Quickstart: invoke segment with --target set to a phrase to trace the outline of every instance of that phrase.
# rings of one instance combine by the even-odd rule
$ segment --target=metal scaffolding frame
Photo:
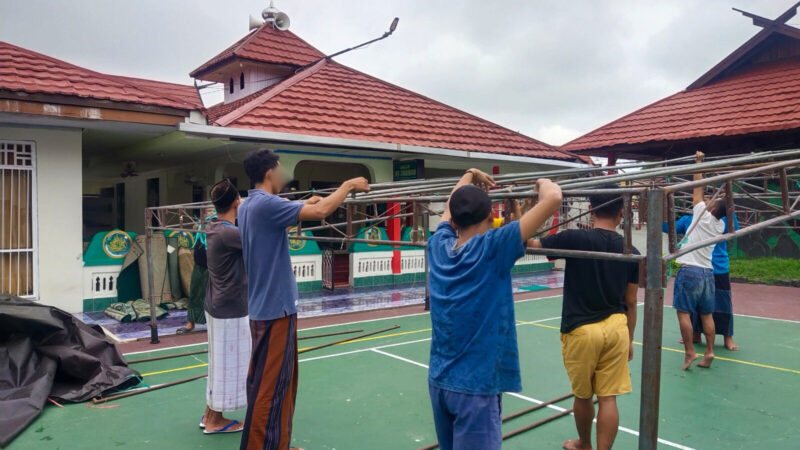
[[[785,223],[800,218],[800,149],[764,152],[732,157],[713,157],[702,163],[693,163],[694,155],[656,162],[531,172],[496,176],[497,188],[489,193],[495,202],[523,199],[535,202],[536,194],[533,190],[537,178],[550,178],[561,186],[565,202],[584,201],[590,195],[600,193],[617,194],[624,199],[624,218],[623,222],[624,250],[622,254],[572,250],[528,249],[526,253],[551,256],[638,262],[645,265],[642,371],[639,449],[655,449],[657,445],[663,316],[666,264],[671,260],[702,247],[728,241],[772,227],[786,228]],[[371,192],[350,195],[341,206],[346,212],[346,222],[327,223],[304,229],[300,223],[290,239],[337,243],[343,247],[355,243],[381,244],[397,247],[426,247],[425,233],[419,233],[410,241],[391,241],[356,238],[354,225],[381,225],[390,220],[411,219],[414,226],[427,226],[431,216],[439,216],[458,177],[373,184]],[[686,193],[699,186],[712,188],[716,195],[723,194],[728,207],[728,223],[732,223],[736,199],[752,201],[759,206],[735,206],[748,217],[740,231],[730,225],[726,234],[678,249],[675,227],[676,212],[691,210],[691,195]],[[146,208],[144,213],[147,262],[147,281],[150,293],[151,321],[151,342],[158,343],[151,250],[153,231],[197,232],[207,223],[203,211],[214,207],[208,202]],[[647,229],[645,251],[637,255],[632,252],[633,210],[646,215]],[[537,235],[565,226],[592,211],[587,209],[552,226],[544,226]],[[291,192],[283,195],[298,200],[315,195],[324,195],[332,190]],[[332,230],[337,236],[304,236],[301,232]],[[668,249],[662,248],[662,222],[668,225]],[[710,176],[697,181],[687,180],[693,173],[703,173]],[[377,205],[398,205],[379,215]],[[771,180],[778,184],[779,191],[768,190],[767,183]],[[371,205],[375,214],[367,213]],[[357,213],[365,218],[356,220]]]

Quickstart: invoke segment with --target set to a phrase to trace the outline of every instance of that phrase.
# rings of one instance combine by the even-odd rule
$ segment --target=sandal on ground
[[[239,424],[240,422],[237,420],[233,420],[222,428],[218,430],[214,431],[209,431],[205,428],[203,432],[205,434],[218,434],[229,433],[242,432],[243,428],[234,429],[230,429],[230,428]]]
[[[179,335],[187,334],[193,332],[195,329],[195,327],[190,328],[182,327],[181,327],[176,330],[176,334]]]

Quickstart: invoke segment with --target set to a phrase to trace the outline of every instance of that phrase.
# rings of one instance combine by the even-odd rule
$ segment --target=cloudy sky
[[[274,5],[291,16],[291,30],[327,54],[381,35],[395,16],[401,19],[396,33],[386,40],[337,58],[340,62],[549,143],[559,145],[653,101],[681,90],[759,30],[730,7],[736,7],[774,19],[794,0],[668,0],[652,1],[472,0],[277,0]],[[189,72],[247,33],[248,14],[258,15],[268,2],[263,0],[147,0],[125,1],[91,0],[0,0],[0,39],[85,67],[109,73],[191,84]],[[213,103],[222,97],[212,95],[205,99]],[[797,17],[788,23],[800,25]]]

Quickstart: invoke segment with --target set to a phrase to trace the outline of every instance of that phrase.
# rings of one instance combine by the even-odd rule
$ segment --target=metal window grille
[[[0,293],[7,293],[23,297],[36,297],[38,285],[36,235],[36,217],[35,146],[34,142],[0,140],[0,202],[2,206],[0,210]]]

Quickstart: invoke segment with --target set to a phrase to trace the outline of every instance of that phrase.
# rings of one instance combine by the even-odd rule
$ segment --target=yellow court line
[[[382,339],[399,336],[419,333],[429,331],[431,331],[431,327],[422,329],[408,331],[395,333],[384,335],[367,337],[344,342],[339,343],[334,346],[356,343],[358,342]],[[302,351],[314,347],[305,347],[303,348],[299,348],[298,351]]]
[[[800,370],[792,369],[776,366],[731,358],[715,356],[714,360],[721,360],[746,365],[779,371],[787,372],[796,374],[800,374]],[[533,325],[545,328],[560,330],[559,327],[532,322],[517,321],[524,324]],[[680,353],[684,353],[684,350],[662,346],[662,350]],[[634,344],[643,345],[642,342],[634,341]]]
[[[159,371],[152,372],[141,374],[141,377],[161,374],[174,372],[186,370],[208,366],[208,363],[196,364],[198,365],[187,366]]]

